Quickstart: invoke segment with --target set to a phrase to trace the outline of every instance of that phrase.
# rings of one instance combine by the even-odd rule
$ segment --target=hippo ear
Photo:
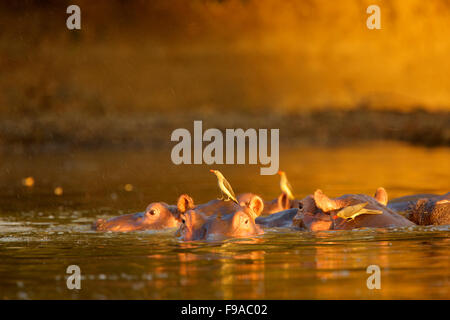
[[[260,216],[264,208],[264,203],[262,199],[258,196],[254,195],[250,200],[248,206],[255,214],[256,216]]]
[[[243,194],[239,194],[237,197],[237,199],[239,203],[239,205],[243,207],[248,206],[249,203],[251,198],[255,195],[251,193],[245,193]]]
[[[317,189],[314,194],[314,199],[317,207],[321,209],[322,211],[326,212],[339,209],[343,207],[338,201],[330,199],[319,189]]]
[[[314,198],[312,195],[309,195],[303,199],[298,203],[298,207],[301,212],[312,214],[315,214],[317,209]]]
[[[379,187],[376,191],[374,198],[381,204],[385,206],[387,205],[388,201],[388,195],[386,191],[383,187]]]
[[[177,204],[177,208],[179,212],[183,213],[195,207],[193,199],[189,196],[185,194],[182,194],[178,199]]]
[[[278,204],[279,208],[282,208],[282,210],[285,210],[290,208],[290,200],[288,198],[287,194],[283,192],[278,198]]]

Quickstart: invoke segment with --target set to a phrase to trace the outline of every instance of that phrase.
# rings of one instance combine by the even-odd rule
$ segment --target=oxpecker
[[[237,204],[239,204],[237,200],[233,190],[230,184],[225,178],[221,172],[217,170],[210,170],[210,172],[214,173],[216,176],[218,181],[218,185],[222,194],[222,197],[218,199],[221,200],[227,201],[231,200],[233,201]]]

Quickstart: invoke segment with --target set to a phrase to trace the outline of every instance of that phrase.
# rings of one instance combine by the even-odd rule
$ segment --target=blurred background
[[[391,198],[420,193],[442,194],[450,191],[450,0],[169,0],[134,1],[116,0],[25,0],[0,2],[0,299],[151,299],[155,298],[226,299],[348,299],[449,299],[449,226],[348,232],[313,233],[290,230],[270,230],[255,242],[183,243],[175,238],[172,231],[113,234],[90,231],[95,219],[142,211],[149,203],[159,201],[175,204],[180,194],[189,194],[197,204],[218,198],[217,180],[208,169],[221,169],[236,193],[255,192],[268,201],[280,195],[279,176],[260,176],[260,165],[174,165],[170,158],[171,132],[179,127],[193,131],[193,120],[203,120],[203,128],[280,128],[280,169],[286,171],[298,200],[320,188],[331,198],[350,192],[373,195],[377,187],[384,186]],[[67,291],[65,279],[67,265],[76,264],[84,271],[83,290]],[[383,269],[383,290],[366,289],[367,266],[375,263]],[[81,7],[81,30],[66,29],[67,9],[72,3]],[[381,8],[381,30],[366,29],[367,7],[374,4]]]
[[[204,127],[281,128],[281,143],[322,144],[350,143],[355,140],[382,139],[404,140],[427,146],[450,145],[450,36],[450,1],[393,0],[345,0],[334,3],[325,0],[283,1],[267,0],[119,1],[93,1],[29,0],[0,3],[0,10],[0,133],[0,151],[21,153],[52,148],[170,147],[169,136],[176,127],[192,128],[193,119],[204,120]],[[68,30],[66,9],[71,3],[81,7],[81,30]],[[366,9],[372,3],[381,7],[381,30],[368,30]]]
[[[205,166],[176,166],[170,161],[171,132],[179,127],[193,131],[193,120],[203,120],[203,128],[280,128],[280,168],[286,171],[301,197],[320,187],[336,195],[348,192],[366,192],[370,194],[381,184],[395,195],[417,192],[447,192],[449,187],[450,105],[450,1],[393,0],[385,1],[345,0],[335,3],[325,0],[276,0],[100,1],[26,0],[0,3],[0,162],[0,204],[10,209],[81,204],[90,208],[103,205],[139,210],[155,199],[173,203],[180,193],[195,193],[199,202],[216,198],[215,182]],[[259,176],[259,166],[225,166],[221,168],[238,192],[255,191],[272,198],[279,194],[278,178]],[[75,3],[81,8],[81,30],[68,30],[66,8]],[[366,8],[375,3],[381,8],[381,30],[368,30]]]

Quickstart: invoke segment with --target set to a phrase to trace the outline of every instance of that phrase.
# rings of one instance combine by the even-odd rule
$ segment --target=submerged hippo
[[[157,230],[178,227],[181,221],[180,214],[187,212],[189,210],[194,210],[207,216],[218,213],[223,214],[233,213],[241,207],[235,203],[230,201],[214,200],[204,204],[195,205],[193,199],[189,196],[185,194],[178,197],[177,205],[171,205],[161,202],[156,202],[149,205],[144,212],[123,215],[106,220],[102,219],[98,219],[94,224],[92,228],[98,231],[109,231],[122,232],[146,230]]]
[[[398,212],[403,214],[406,218],[418,225],[445,225],[450,224],[450,192],[444,195],[422,194],[402,197],[392,200],[387,206]]]
[[[290,200],[286,193],[281,193],[278,197],[270,201],[264,201],[264,207],[263,211],[260,215],[267,215],[293,208],[298,208],[299,200]],[[237,196],[238,202],[242,205],[247,203],[251,198],[256,195],[252,193],[245,193]]]
[[[226,214],[218,213],[209,216],[200,210],[193,209],[181,214],[180,217],[182,223],[177,233],[183,241],[202,240],[215,240],[234,237],[247,237],[262,234],[263,230],[255,223],[255,218],[262,213],[264,206],[263,200],[257,196],[253,196],[245,206],[239,206],[231,213]]]
[[[333,199],[328,198],[321,190],[317,190],[313,195],[308,196],[301,201],[301,207],[298,213],[292,221],[295,226],[313,231],[328,230],[347,230],[366,227],[371,228],[402,227],[415,225],[410,221],[386,207],[388,196],[384,188],[378,188],[374,197],[361,194],[349,194]],[[364,209],[375,214],[363,214],[348,218],[343,218],[337,215],[344,208],[357,205],[364,206]]]
[[[123,215],[106,220],[102,219],[98,219],[93,225],[93,229],[99,231],[108,231],[123,232],[143,230],[158,230],[168,228],[173,228],[179,226],[179,220],[177,219],[178,213],[177,206],[171,205],[161,202],[157,202],[149,205],[144,212]]]

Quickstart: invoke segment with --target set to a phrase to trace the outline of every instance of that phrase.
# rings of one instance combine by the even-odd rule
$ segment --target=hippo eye
[[[152,210],[149,211],[149,214],[153,216],[156,214],[156,211],[152,209]]]
[[[249,222],[249,220],[247,218],[245,221],[245,224],[248,224]]]
[[[182,223],[185,224],[186,223],[185,219],[182,219]]]

